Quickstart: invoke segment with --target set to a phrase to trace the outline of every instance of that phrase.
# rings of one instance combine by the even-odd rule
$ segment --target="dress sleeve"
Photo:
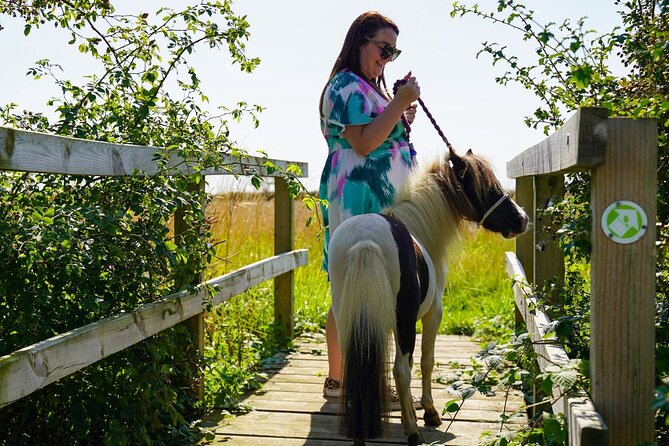
[[[327,91],[327,106],[330,110],[323,110],[330,113],[325,115],[329,128],[338,136],[343,132],[348,125],[362,125],[370,123],[373,120],[372,87],[355,74],[348,72],[342,72],[333,78],[330,86]]]

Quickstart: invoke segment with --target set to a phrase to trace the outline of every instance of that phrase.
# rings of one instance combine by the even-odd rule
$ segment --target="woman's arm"
[[[399,87],[395,96],[390,102],[386,108],[368,124],[352,126],[347,126],[341,135],[349,142],[354,150],[361,156],[366,156],[380,146],[386,139],[404,112],[420,95],[420,89],[416,81],[415,77],[410,77],[407,82]]]

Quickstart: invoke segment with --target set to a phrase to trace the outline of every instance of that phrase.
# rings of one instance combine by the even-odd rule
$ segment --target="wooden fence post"
[[[294,236],[293,217],[293,198],[289,195],[288,184],[283,177],[275,177],[275,211],[274,234],[274,250],[275,254],[291,251],[293,247]],[[287,340],[293,337],[294,291],[294,273],[290,272],[277,276],[274,280],[274,310],[275,322]]]
[[[190,333],[195,348],[199,355],[204,355],[204,313],[202,312],[182,322]],[[174,215],[174,232],[175,242],[178,246],[183,244],[182,235],[190,229],[184,221],[184,215],[185,209],[179,207]],[[204,401],[204,374],[200,373],[195,384],[195,390],[198,401]],[[203,192],[205,187],[205,177],[202,177],[198,183],[191,183],[189,187],[192,191]],[[192,281],[193,284],[198,284],[204,281],[204,277],[201,272]],[[202,202],[202,206],[206,205]]]
[[[551,204],[555,204],[564,198],[564,174],[553,174],[551,175],[534,176],[534,200],[535,206],[534,217],[534,254],[533,283],[535,287],[543,287],[548,280],[561,285],[564,281],[564,257],[556,239],[551,239],[545,228],[551,225],[551,221],[545,216],[538,215]],[[549,293],[546,298],[553,304],[562,304],[558,300],[558,296]]]
[[[516,179],[516,195],[515,199],[516,203],[524,209],[532,226],[526,233],[516,238],[515,247],[516,255],[524,269],[526,278],[531,282],[534,272],[534,242],[533,227],[535,218],[534,185],[532,176],[525,176]],[[524,319],[517,306],[514,305],[515,311],[515,319],[516,327],[522,327],[525,323]]]
[[[592,238],[593,246],[591,272],[591,345],[590,358],[592,397],[608,428],[611,446],[630,446],[654,441],[654,421],[651,407],[654,389],[654,359],[655,337],[654,327],[656,210],[657,122],[653,119],[608,119],[608,144],[605,164],[594,169],[592,181]],[[608,207],[623,200],[634,202],[644,210],[647,217],[645,232],[637,241],[626,244],[617,243],[610,237],[621,236],[622,241],[638,231],[638,212],[629,210],[606,212]],[[602,219],[604,213],[608,215],[603,226]]]

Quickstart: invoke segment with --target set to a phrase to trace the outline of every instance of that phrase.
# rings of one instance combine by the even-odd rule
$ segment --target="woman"
[[[323,269],[328,270],[328,246],[330,235],[342,221],[354,215],[378,212],[392,203],[396,192],[406,180],[412,165],[414,154],[409,144],[403,118],[411,124],[417,108],[411,103],[419,98],[420,90],[415,78],[408,74],[392,99],[387,91],[384,75],[385,64],[396,59],[400,52],[396,47],[399,28],[390,20],[374,10],[361,14],[352,24],[320,99],[321,128],[328,145],[329,153],[321,178],[319,196],[328,200],[330,206],[322,208],[326,231],[325,236]],[[330,307],[327,320],[326,333],[328,350],[329,372],[324,385],[324,397],[337,397],[341,395],[342,360],[334,316]]]

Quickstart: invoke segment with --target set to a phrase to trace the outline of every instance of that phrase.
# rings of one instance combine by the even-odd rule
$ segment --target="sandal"
[[[326,377],[323,389],[323,396],[326,398],[340,398],[342,394],[341,382],[330,377]],[[390,386],[389,395],[388,395],[391,405],[391,410],[400,410],[400,401],[399,396],[394,386]],[[412,404],[415,409],[422,409],[421,403],[417,398],[412,396]]]
[[[389,394],[389,398],[391,405],[392,410],[399,410],[401,406],[400,405],[400,399],[395,387],[391,385]],[[412,397],[412,406],[416,409],[420,410],[422,407],[420,400],[413,396]]]
[[[323,396],[326,398],[337,398],[341,397],[342,393],[341,385],[340,381],[333,379],[327,376],[324,383],[323,392]]]

